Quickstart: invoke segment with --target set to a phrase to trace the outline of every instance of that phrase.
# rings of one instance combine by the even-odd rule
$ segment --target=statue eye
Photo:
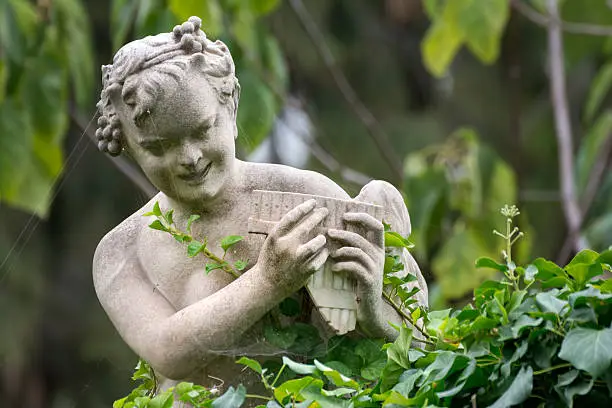
[[[141,143],[141,146],[150,153],[156,156],[162,156],[168,149],[168,148],[163,141],[152,141],[148,142],[145,142]]]

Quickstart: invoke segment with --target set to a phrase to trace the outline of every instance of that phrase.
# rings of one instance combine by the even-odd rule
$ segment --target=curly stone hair
[[[124,145],[120,121],[110,100],[110,93],[120,90],[123,100],[134,108],[132,118],[137,126],[141,126],[145,114],[149,114],[155,105],[160,85],[164,76],[168,76],[179,82],[189,65],[189,57],[195,54],[202,54],[204,62],[202,69],[208,81],[216,92],[221,103],[227,104],[236,118],[240,91],[240,86],[235,75],[235,66],[229,50],[225,44],[219,40],[212,43],[201,29],[201,18],[191,17],[184,24],[175,26],[171,33],[164,33],[134,41],[125,45],[115,54],[112,65],[102,65],[102,81],[103,87],[97,107],[99,112],[98,127],[96,134],[100,151],[116,156],[122,152]],[[148,75],[139,75],[145,71]]]

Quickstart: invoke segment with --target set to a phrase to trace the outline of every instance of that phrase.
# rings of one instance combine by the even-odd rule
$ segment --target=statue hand
[[[276,286],[292,291],[296,291],[303,286],[310,275],[323,266],[328,256],[328,251],[326,247],[326,239],[324,235],[313,237],[316,227],[324,220],[328,213],[326,208],[315,209],[316,200],[309,200],[293,209],[283,216],[267,237],[261,249],[257,264],[263,276]]]
[[[345,272],[358,281],[358,290],[359,304],[357,313],[359,322],[367,324],[379,322],[382,318],[382,303],[383,275],[385,255],[384,246],[384,228],[382,223],[366,213],[345,213],[344,220],[349,223],[361,227],[366,234],[371,234],[376,237],[371,242],[358,233],[344,230],[329,229],[328,234],[330,238],[339,243],[341,247],[329,255],[336,261],[331,271],[338,272]]]

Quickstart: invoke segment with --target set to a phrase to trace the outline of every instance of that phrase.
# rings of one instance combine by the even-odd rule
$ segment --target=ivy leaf
[[[309,376],[287,381],[283,383],[274,389],[274,397],[282,404],[287,397],[292,396],[299,402],[303,401],[304,399],[303,395],[301,394],[303,390],[310,386],[317,388],[322,388],[323,384],[322,380]]]
[[[481,257],[476,260],[475,265],[476,267],[481,268],[489,268],[497,270],[502,272],[506,272],[508,269],[507,265],[500,264],[493,260],[493,259],[486,257]]]
[[[405,369],[407,369],[411,366],[408,357],[408,352],[410,348],[412,340],[412,333],[404,324],[400,329],[400,333],[396,340],[386,349],[389,360],[393,361]]]
[[[550,291],[548,292],[541,292],[536,295],[536,302],[539,307],[543,312],[547,312],[554,313],[561,316],[563,311],[567,312],[567,309],[569,305],[568,301],[563,300],[556,297],[555,294],[557,292]]]
[[[532,263],[538,270],[537,278],[544,281],[557,277],[566,277],[564,270],[553,262],[547,260],[543,258],[538,258]]]
[[[225,253],[229,248],[244,239],[242,238],[244,237],[237,235],[229,235],[231,236],[227,236],[222,239],[220,244]]]
[[[147,407],[152,408],[173,408],[174,398],[172,390],[169,390],[157,395],[151,399],[147,406]]]
[[[213,271],[219,269],[220,269],[224,266],[222,264],[211,262],[210,262],[205,265],[205,270],[206,274],[208,274]]]
[[[173,215],[174,211],[173,209],[169,209],[164,216],[164,217],[170,226],[171,225],[173,224]]]
[[[239,271],[241,271],[245,269],[248,263],[248,262],[241,260],[239,260],[234,263],[234,268]]]
[[[465,41],[468,48],[484,63],[489,64],[493,62],[497,59],[499,53],[501,37],[505,26],[509,16],[509,6],[507,0],[488,0],[485,2],[481,2],[470,0],[454,0],[447,3],[454,3],[457,8],[457,14],[458,22],[465,37]]]
[[[612,359],[612,328],[608,328],[600,330],[578,327],[569,331],[563,341],[559,355],[560,358],[569,362],[576,368],[586,371],[596,378],[603,374],[610,366]]]
[[[201,242],[196,240],[192,240],[189,244],[187,248],[187,252],[189,257],[193,257],[195,256],[204,250],[206,246],[205,244]],[[208,269],[207,272],[209,272]]]
[[[212,404],[212,408],[240,408],[244,402],[246,398],[246,390],[244,386],[240,385],[236,389],[232,386],[220,397],[215,400]]]
[[[245,357],[241,357],[236,363],[244,365],[248,367],[252,370],[261,375],[262,373],[262,368],[259,362],[255,360]]]
[[[314,374],[317,370],[316,366],[312,365],[303,364],[295,362],[287,357],[283,355],[282,361],[284,365],[285,365],[294,372],[298,374],[307,375]]]
[[[335,386],[340,387],[349,387],[355,390],[359,390],[360,387],[358,383],[354,380],[327,366],[315,359],[314,363],[318,370],[322,372]]]
[[[200,219],[200,215],[194,214],[192,214],[188,219],[186,227],[187,232],[190,234],[191,234],[191,227],[193,223],[199,219]]]
[[[166,232],[168,232],[168,229],[164,226],[160,220],[156,220],[149,224],[149,228]]]
[[[396,247],[410,249],[414,247],[414,244],[400,234],[396,232],[392,231],[384,232],[384,239],[386,247]]]
[[[499,399],[494,402],[489,408],[505,408],[520,404],[528,398],[533,388],[533,371],[531,367],[527,366],[522,368],[516,376],[510,386]]]
[[[158,217],[163,217],[162,212],[160,208],[159,203],[157,200],[154,204],[152,212],[153,214],[154,215]]]

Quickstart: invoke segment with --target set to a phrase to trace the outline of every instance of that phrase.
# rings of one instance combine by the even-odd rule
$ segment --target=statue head
[[[172,198],[191,201],[218,193],[235,155],[234,139],[237,135],[236,119],[240,90],[233,61],[227,46],[220,41],[211,42],[200,29],[201,19],[192,16],[188,21],[175,27],[172,32],[146,37],[127,44],[115,54],[112,65],[102,66],[103,89],[97,106],[100,114],[96,134],[99,150],[115,156],[125,150],[133,157],[156,187]]]

